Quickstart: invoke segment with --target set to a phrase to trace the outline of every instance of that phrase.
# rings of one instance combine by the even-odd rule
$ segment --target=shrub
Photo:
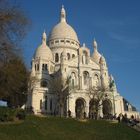
[[[6,107],[0,107],[0,121],[4,122],[9,121],[13,121],[17,119],[21,120],[25,119],[26,115],[26,112],[22,109],[13,109]]]
[[[29,107],[25,108],[26,112],[26,113],[30,114],[34,114],[32,105],[31,107]]]
[[[15,114],[14,116],[15,113],[15,110],[12,110],[6,107],[0,107],[0,121],[13,121],[14,119]]]
[[[26,114],[25,110],[21,109],[20,108],[17,112],[17,113],[16,117],[20,120],[24,120],[26,116]]]

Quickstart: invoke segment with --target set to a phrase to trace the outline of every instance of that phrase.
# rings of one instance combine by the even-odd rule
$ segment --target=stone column
[[[68,94],[67,101],[67,105],[66,110],[67,112],[66,113],[68,118],[68,111],[70,110],[69,103],[70,105],[69,100],[69,96]]]
[[[82,76],[80,74],[79,79],[79,89],[82,89]]]
[[[35,63],[33,58],[32,61],[32,68],[31,75],[34,76],[35,76]]]
[[[101,104],[101,105],[99,109],[99,116],[102,117],[103,117],[103,107],[102,102],[101,100],[99,104]]]
[[[71,117],[74,118],[76,117],[75,110],[75,99],[73,97],[69,97],[69,109],[71,112]]]
[[[88,102],[87,100],[85,109],[86,115],[86,117],[89,117],[89,101]]]
[[[89,88],[93,87],[92,86],[92,77],[90,77],[89,80]]]
[[[113,110],[112,114],[115,115],[116,114],[116,110],[115,107],[116,109],[115,105],[116,107],[115,102],[115,96],[113,91],[112,95],[113,94],[112,107]]]
[[[78,81],[79,89],[81,89],[80,82],[80,74],[78,77]]]
[[[42,60],[40,58],[39,63],[39,71],[41,75],[42,73]]]

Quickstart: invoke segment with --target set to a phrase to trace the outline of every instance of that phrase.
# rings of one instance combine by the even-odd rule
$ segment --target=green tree
[[[21,55],[21,47],[19,47],[22,39],[24,38],[27,32],[30,22],[29,20],[22,10],[18,6],[10,4],[7,0],[0,0],[0,99],[8,101],[8,105],[18,107],[16,106],[21,106],[25,100],[26,96],[25,93],[27,93],[28,73],[27,69],[23,61],[23,59]]]
[[[20,58],[14,58],[10,60],[8,64],[7,62],[0,71],[0,95],[1,99],[8,101],[8,106],[13,107],[11,106],[17,107],[23,105],[24,102],[25,104],[27,91],[28,83],[28,79],[29,75],[27,70],[24,64]]]

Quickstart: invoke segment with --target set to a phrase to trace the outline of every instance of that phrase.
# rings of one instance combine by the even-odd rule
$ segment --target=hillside
[[[0,123],[0,140],[139,140],[140,138],[140,133],[122,124],[113,123],[106,121],[93,121],[95,120],[84,122],[80,122],[76,120],[72,119],[64,119],[51,117],[49,118],[29,116],[24,122],[17,123],[13,124],[13,123],[4,124]]]

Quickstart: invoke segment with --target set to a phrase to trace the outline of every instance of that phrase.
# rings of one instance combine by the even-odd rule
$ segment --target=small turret
[[[102,55],[99,62],[100,64],[101,80],[101,83],[102,87],[106,89],[107,88],[109,87],[109,82],[108,69],[106,63],[106,61],[103,55]]]
[[[31,77],[34,77],[35,75],[35,68],[34,57],[32,60],[32,66],[31,64],[32,68],[31,73]]]
[[[93,43],[94,51],[92,56],[93,60],[97,63],[99,63],[101,55],[100,54],[98,51],[98,46],[96,40],[94,39]]]
[[[68,66],[67,62],[68,64],[67,58],[67,54],[65,49],[64,49],[61,55],[61,75],[62,77],[63,83],[64,85],[67,79],[67,70]]]
[[[61,55],[61,71],[66,71],[67,63],[68,63],[67,60],[67,54],[65,49],[64,49]]]
[[[107,69],[106,61],[103,55],[100,57],[100,61],[99,62],[102,69]]]

